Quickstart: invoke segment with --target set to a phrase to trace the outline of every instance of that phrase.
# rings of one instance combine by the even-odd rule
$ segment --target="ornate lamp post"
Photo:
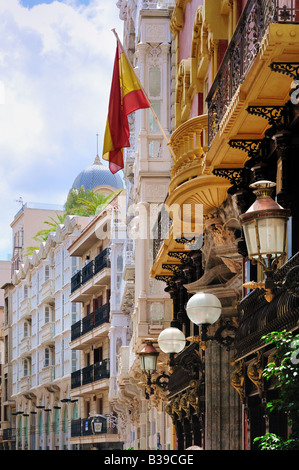
[[[142,350],[138,354],[140,359],[140,363],[141,371],[145,374],[147,378],[146,389],[145,393],[147,400],[154,392],[152,385],[157,385],[164,390],[167,388],[169,376],[163,372],[161,375],[159,375],[155,381],[152,381],[152,375],[156,372],[157,366],[157,361],[159,353],[153,345],[154,339],[148,339],[144,341],[146,343]]]
[[[252,263],[258,263],[263,266],[266,277],[265,282],[261,283],[256,283],[252,282],[244,285],[244,287],[253,288],[265,288],[266,292],[265,299],[270,302],[273,298],[272,290],[275,286],[273,279],[273,275],[277,269],[278,262],[286,257],[287,229],[288,221],[290,214],[289,210],[283,208],[271,198],[271,194],[276,184],[269,181],[261,180],[250,185],[256,195],[256,200],[248,210],[244,214],[240,215],[240,220],[243,227],[248,253],[248,257]]]

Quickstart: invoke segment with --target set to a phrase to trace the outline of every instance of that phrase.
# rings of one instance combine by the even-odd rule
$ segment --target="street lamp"
[[[158,343],[160,348],[164,353],[172,355],[173,354],[177,354],[181,352],[184,348],[186,343],[186,340],[183,332],[177,328],[173,327],[170,327],[163,330],[160,334],[158,338]]]
[[[244,285],[244,287],[255,288],[263,287],[266,291],[265,299],[270,302],[273,298],[272,290],[275,284],[273,280],[273,275],[277,268],[278,262],[286,256],[287,230],[288,221],[290,214],[289,210],[282,208],[277,202],[272,199],[271,194],[276,184],[270,181],[262,180],[249,185],[256,196],[256,200],[252,205],[244,214],[240,215],[240,222],[243,227],[248,254],[248,257],[252,263],[258,263],[262,265],[265,272],[266,278],[264,283],[256,283],[252,282]]]
[[[168,385],[169,376],[163,372],[163,373],[159,375],[155,381],[152,381],[152,375],[156,372],[157,364],[157,360],[159,353],[153,345],[153,339],[148,339],[144,341],[146,343],[142,350],[138,353],[140,360],[140,364],[141,370],[147,377],[147,382],[146,386],[145,395],[147,399],[154,393],[153,387],[151,386],[155,385],[159,386],[161,389],[165,390]]]
[[[209,326],[217,322],[221,315],[222,306],[220,301],[214,294],[203,292],[198,292],[189,299],[186,306],[187,317],[195,324],[201,327],[201,335],[194,337],[188,337],[187,341],[194,341],[200,343],[201,350],[205,351],[206,347],[206,342],[209,340],[214,340],[230,349],[229,348],[233,341],[233,337],[226,335],[222,337],[222,333],[226,330],[236,331],[236,327],[228,321],[222,322],[213,336],[209,336],[207,333]]]
[[[145,339],[146,343],[143,349],[139,352],[140,364],[141,369],[143,373],[145,373],[149,378],[156,371],[158,352],[155,348],[152,343],[152,340],[146,340]]]

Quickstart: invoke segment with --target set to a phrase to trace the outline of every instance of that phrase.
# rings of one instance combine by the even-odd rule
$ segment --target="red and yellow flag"
[[[124,167],[123,160],[123,148],[130,147],[129,139],[130,135],[128,120],[127,116],[134,111],[144,108],[149,108],[150,105],[125,54],[119,41],[117,41],[117,46],[113,72],[109,103],[108,114],[105,132],[103,148],[103,159],[109,161],[110,172],[115,173]]]

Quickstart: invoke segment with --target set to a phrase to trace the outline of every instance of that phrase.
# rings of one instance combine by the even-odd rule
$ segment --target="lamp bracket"
[[[230,331],[234,332],[237,330],[237,326],[228,320],[224,321],[221,318],[220,324],[215,333],[214,336],[208,336],[207,331],[209,325],[202,325],[202,329],[201,336],[186,337],[187,341],[199,343],[202,350],[206,350],[206,341],[216,341],[222,346],[226,347],[227,350],[230,350],[230,347],[234,341],[234,336],[224,335],[222,334],[226,331]]]
[[[164,372],[160,375],[159,375],[153,384],[158,386],[159,387],[163,390],[165,391],[168,387],[168,383],[169,383],[170,376]]]

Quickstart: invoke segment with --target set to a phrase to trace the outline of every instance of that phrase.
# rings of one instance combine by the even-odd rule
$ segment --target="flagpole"
[[[175,161],[176,157],[164,130],[155,112],[146,92],[145,91],[143,86],[138,76],[135,74],[138,83],[148,103],[153,115],[156,122],[164,138],[172,156]],[[115,28],[112,31],[121,47],[123,52],[124,53],[126,58],[132,69],[134,69],[133,68],[129,60],[121,42]]]

